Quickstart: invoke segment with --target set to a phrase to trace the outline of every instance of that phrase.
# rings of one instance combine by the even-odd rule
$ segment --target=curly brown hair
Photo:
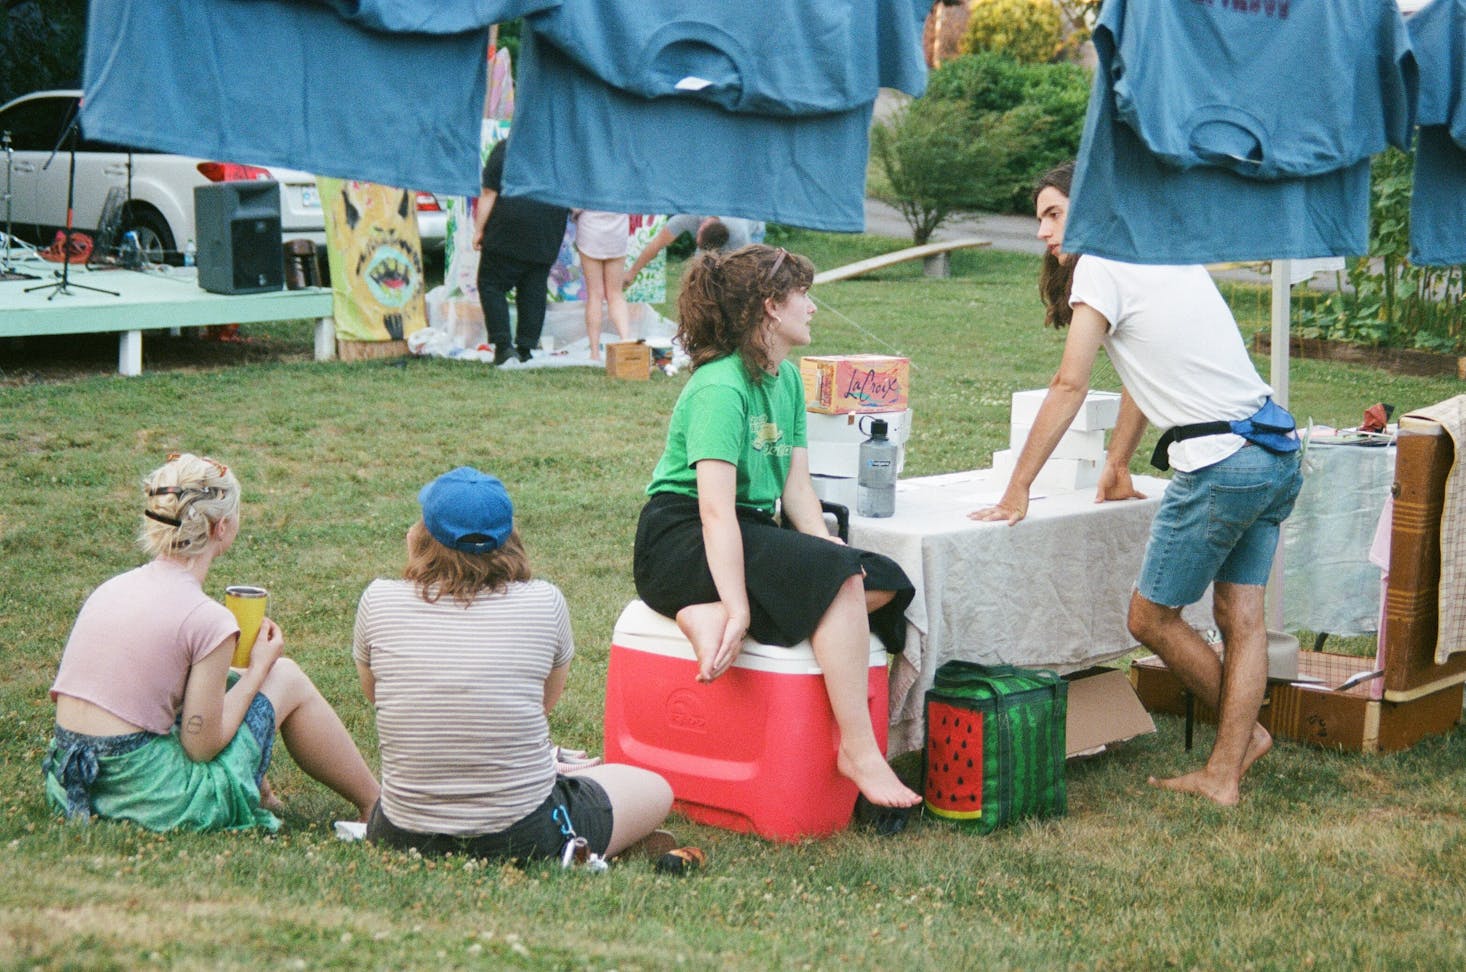
[[[678,299],[678,341],[691,358],[693,368],[736,353],[742,357],[751,376],[757,378],[775,366],[762,340],[766,299],[781,303],[792,291],[807,290],[814,280],[814,265],[804,256],[761,244],[750,244],[725,255],[705,250],[693,258],[684,274]]]
[[[502,546],[489,553],[477,554],[451,549],[433,538],[420,519],[407,531],[408,561],[402,577],[416,584],[419,596],[433,604],[446,594],[466,607],[481,593],[501,591],[511,582],[531,580],[532,575],[528,559],[517,531],[513,531]]]
[[[1072,257],[1066,261],[1061,261],[1054,254],[1045,251],[1038,284],[1040,295],[1045,307],[1045,324],[1057,328],[1066,328],[1072,320],[1072,308],[1069,303],[1075,261]],[[1075,162],[1069,161],[1054,167],[1044,174],[1035,185],[1033,194],[1036,205],[1038,195],[1046,188],[1054,188],[1066,197],[1070,198]]]

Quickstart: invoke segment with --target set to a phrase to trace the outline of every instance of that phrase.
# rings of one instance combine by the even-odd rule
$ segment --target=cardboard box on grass
[[[607,344],[605,348],[606,370],[608,376],[619,379],[649,381],[652,362],[651,348],[643,341],[624,341]]]
[[[811,412],[831,414],[900,411],[907,408],[909,384],[909,358],[895,356],[866,354],[865,355],[807,356],[800,360],[800,369],[807,409]]]
[[[1097,754],[1111,745],[1155,731],[1155,725],[1123,670],[1113,668],[1093,667],[1064,676],[1069,683],[1066,722],[1066,755],[1069,759]]]
[[[1374,659],[1301,650],[1298,656],[1298,676],[1323,680],[1318,682],[1271,682],[1257,721],[1275,736],[1328,748],[1359,752],[1387,752],[1406,749],[1428,736],[1448,732],[1462,716],[1463,686],[1459,683],[1404,702],[1372,699],[1368,682],[1341,690],[1334,688],[1350,675],[1369,668]],[[1149,712],[1185,716],[1185,693],[1181,682],[1155,655],[1135,660],[1129,672],[1140,700]],[[1194,706],[1197,719],[1215,724],[1215,712],[1198,702]]]

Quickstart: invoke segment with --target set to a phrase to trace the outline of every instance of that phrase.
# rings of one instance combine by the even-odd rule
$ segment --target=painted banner
[[[360,181],[316,177],[324,215],[337,338],[349,341],[402,340],[427,324],[422,253],[413,192]]]

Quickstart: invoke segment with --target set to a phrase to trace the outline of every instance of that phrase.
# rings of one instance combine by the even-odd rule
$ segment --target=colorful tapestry
[[[324,215],[337,338],[350,341],[402,340],[427,324],[421,242],[416,219],[415,192],[370,183],[326,177],[317,178]]]

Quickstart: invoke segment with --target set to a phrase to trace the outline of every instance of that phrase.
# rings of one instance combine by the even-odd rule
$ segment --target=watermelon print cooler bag
[[[1059,816],[1067,812],[1065,783],[1067,682],[1052,672],[1004,666],[985,666],[963,661],[943,663],[925,697],[927,736],[924,765],[924,795],[926,812],[984,834],[1021,818]]]

